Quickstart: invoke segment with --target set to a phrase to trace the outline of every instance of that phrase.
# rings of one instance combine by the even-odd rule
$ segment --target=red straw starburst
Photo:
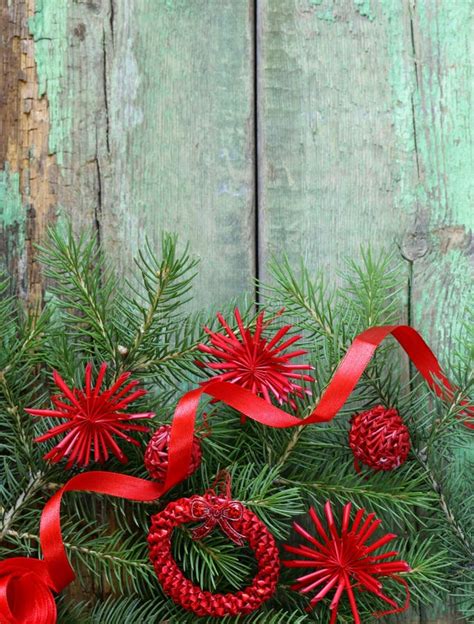
[[[62,393],[51,398],[56,409],[25,409],[28,413],[35,416],[67,419],[67,422],[54,427],[46,433],[36,438],[35,442],[42,442],[66,432],[62,440],[43,457],[55,464],[65,457],[69,457],[66,467],[69,468],[75,463],[84,467],[89,464],[92,448],[94,455],[94,461],[102,463],[108,459],[110,450],[123,464],[127,461],[127,457],[116,443],[114,435],[139,447],[139,442],[124,432],[127,431],[147,431],[148,427],[131,423],[130,421],[153,417],[154,413],[150,412],[129,414],[123,411],[134,401],[147,393],[142,389],[134,390],[139,383],[137,380],[126,383],[132,373],[127,372],[120,375],[115,383],[109,388],[101,392],[102,385],[107,367],[106,362],[101,365],[94,387],[91,380],[92,364],[88,363],[85,370],[85,389],[69,388],[57,371],[53,372],[54,382]]]
[[[312,608],[334,588],[335,592],[330,607],[332,612],[330,624],[334,624],[337,619],[338,606],[343,592],[347,593],[355,624],[361,623],[354,592],[355,588],[372,592],[391,606],[391,610],[375,614],[379,616],[401,612],[407,609],[409,604],[409,593],[407,583],[397,574],[410,571],[409,565],[403,560],[382,561],[398,555],[397,550],[375,555],[371,553],[394,539],[396,535],[388,533],[368,546],[367,541],[381,524],[381,520],[377,519],[374,513],[370,513],[362,524],[365,509],[359,509],[349,530],[351,503],[346,504],[343,509],[341,530],[339,535],[334,519],[330,502],[327,501],[324,508],[329,534],[325,530],[314,509],[310,509],[309,514],[319,536],[318,540],[295,522],[294,529],[310,543],[311,547],[304,545],[297,546],[285,545],[285,549],[289,552],[303,557],[303,559],[284,561],[285,566],[293,568],[306,568],[315,570],[299,578],[292,588],[304,594],[318,588],[317,594],[311,599],[308,609]],[[383,586],[377,577],[391,577],[404,585],[407,592],[406,603],[401,607],[391,598],[383,592]]]
[[[295,357],[306,355],[307,351],[303,350],[288,352],[287,349],[302,337],[297,335],[281,342],[292,326],[288,325],[282,327],[272,338],[264,338],[263,334],[272,320],[264,322],[264,313],[258,314],[254,333],[244,326],[239,310],[236,308],[234,312],[238,328],[238,336],[231,328],[220,313],[216,316],[226,333],[213,332],[208,328],[204,329],[210,337],[211,346],[200,344],[198,349],[218,360],[204,363],[198,362],[201,366],[220,372],[211,379],[234,383],[262,397],[270,403],[272,394],[279,404],[287,402],[296,410],[296,405],[290,394],[298,397],[311,393],[292,380],[313,381],[312,376],[297,371],[312,370],[313,367],[307,364],[296,364],[291,362]]]

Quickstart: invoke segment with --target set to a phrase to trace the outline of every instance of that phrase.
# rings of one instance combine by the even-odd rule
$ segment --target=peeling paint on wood
[[[0,172],[0,270],[10,275],[14,274],[18,272],[24,247],[25,229],[25,223],[26,217],[23,209],[22,200],[20,193],[20,181],[18,172],[10,173],[8,161],[4,166],[4,170]]]
[[[46,226],[54,220],[57,174],[56,160],[48,148],[49,132],[49,108],[47,96],[39,91],[34,54],[34,42],[26,24],[34,11],[33,0],[18,3],[3,3],[0,30],[4,44],[2,54],[11,71],[4,74],[3,79],[8,90],[1,103],[2,144],[0,149],[2,174],[3,201],[1,231],[2,247],[7,250],[6,266],[16,281],[16,289],[34,304],[42,297],[42,282],[35,252],[35,243],[43,239]]]
[[[49,152],[56,155],[58,164],[63,165],[63,151],[68,149],[71,118],[64,107],[65,99],[62,92],[67,91],[66,68],[68,42],[67,33],[68,0],[35,0],[34,5],[34,11],[28,21],[28,26],[33,38],[34,42],[38,87],[38,95],[41,97],[47,94],[49,107],[50,126],[49,139]]]

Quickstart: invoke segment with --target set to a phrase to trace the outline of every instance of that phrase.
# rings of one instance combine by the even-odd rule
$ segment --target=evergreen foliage
[[[462,426],[462,403],[472,388],[472,337],[468,320],[445,369],[460,387],[454,402],[448,405],[434,395],[410,369],[391,343],[380,348],[354,393],[335,420],[325,425],[285,430],[265,428],[249,420],[242,426],[238,415],[223,404],[202,401],[199,425],[204,417],[213,434],[202,439],[203,461],[197,473],[154,504],[138,504],[86,494],[67,494],[62,507],[63,529],[68,552],[88,600],[78,604],[67,590],[58,599],[59,621],[65,624],[192,623],[198,618],[181,610],[163,595],[148,559],[146,538],[150,515],[165,506],[168,500],[206,491],[221,468],[231,472],[233,494],[261,518],[280,542],[290,538],[292,518],[303,515],[310,504],[320,510],[329,497],[338,509],[349,500],[384,518],[383,528],[400,536],[396,547],[414,569],[408,576],[414,608],[454,596],[467,622],[474,614],[472,602],[472,468],[469,464],[468,429]],[[180,250],[175,237],[164,235],[159,255],[146,243],[136,261],[136,278],[125,284],[108,263],[92,237],[53,230],[41,256],[48,287],[44,310],[26,310],[20,300],[7,296],[8,281],[0,281],[0,454],[2,477],[0,493],[0,557],[39,555],[38,527],[41,510],[50,495],[73,474],[45,463],[41,457],[50,447],[32,442],[53,423],[29,417],[24,407],[49,407],[52,369],[57,369],[68,384],[82,385],[85,363],[108,361],[108,383],[128,369],[141,380],[150,393],[137,402],[137,411],[154,410],[153,428],[171,420],[177,398],[205,377],[195,362],[197,345],[205,339],[203,325],[215,326],[214,319],[187,311],[196,264],[187,248]],[[341,278],[341,288],[333,289],[303,265],[296,273],[286,260],[272,263],[272,286],[262,287],[270,315],[285,307],[285,319],[302,331],[316,379],[307,398],[298,400],[301,416],[311,412],[354,336],[371,325],[399,322],[405,274],[390,255],[366,252],[359,263],[349,261]],[[355,473],[347,436],[349,415],[379,403],[397,407],[410,429],[413,449],[406,464],[394,472],[362,476]],[[175,533],[174,554],[189,576],[211,591],[234,591],[251,578],[255,564],[251,552],[239,549],[217,531],[201,542],[192,541],[186,528]],[[225,618],[224,624],[298,624],[329,621],[327,601],[312,613],[304,612],[305,600],[288,589],[295,572],[283,571],[276,597],[256,613],[241,619]],[[142,448],[126,447],[130,462],[125,468],[112,459],[105,468],[146,478],[142,454],[148,435],[140,433]],[[361,595],[361,621],[368,622],[383,603],[369,595]],[[340,610],[341,622],[351,622],[350,610],[346,604]],[[253,322],[254,314],[250,306],[244,311],[246,322]],[[392,588],[402,601],[400,588]]]

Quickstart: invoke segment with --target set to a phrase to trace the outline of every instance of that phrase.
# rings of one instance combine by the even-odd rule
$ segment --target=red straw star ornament
[[[53,380],[62,393],[51,398],[56,409],[26,409],[25,411],[34,416],[66,419],[66,422],[54,427],[46,433],[36,438],[35,442],[42,442],[65,433],[63,439],[43,457],[55,464],[65,457],[69,458],[65,468],[69,468],[75,463],[81,466],[88,466],[92,451],[94,461],[102,463],[109,458],[109,451],[123,463],[127,463],[127,458],[114,439],[115,435],[137,446],[141,443],[129,436],[125,431],[148,431],[148,427],[131,423],[131,421],[154,417],[154,412],[136,413],[131,414],[123,412],[131,403],[146,393],[144,389],[134,390],[139,383],[135,380],[126,383],[132,373],[128,372],[121,374],[113,385],[101,392],[102,386],[107,368],[107,364],[102,362],[94,387],[91,380],[92,364],[88,363],[85,370],[85,389],[69,388],[57,371],[53,371]]]
[[[264,322],[264,313],[258,314],[254,334],[244,325],[239,311],[236,307],[234,313],[238,328],[238,334],[234,332],[220,313],[216,316],[226,333],[213,332],[208,328],[204,328],[210,338],[211,346],[200,344],[199,349],[217,361],[197,363],[219,373],[211,378],[215,381],[227,381],[247,389],[271,403],[271,395],[280,404],[287,402],[295,410],[297,405],[290,395],[300,397],[311,393],[292,380],[314,381],[310,375],[298,371],[313,370],[309,364],[296,364],[291,362],[294,358],[307,354],[306,350],[286,351],[302,337],[297,335],[281,342],[292,327],[291,325],[283,326],[272,338],[266,338],[262,335],[273,320]]]
[[[311,547],[304,545],[297,546],[285,545],[285,549],[289,552],[304,557],[299,560],[290,560],[282,562],[286,567],[314,569],[307,574],[298,578],[292,588],[304,594],[318,588],[316,595],[311,599],[308,609],[312,608],[333,589],[336,590],[330,605],[332,613],[329,624],[333,624],[337,621],[338,606],[343,593],[347,593],[355,624],[361,623],[354,592],[355,588],[372,592],[391,606],[391,610],[373,614],[378,617],[407,610],[409,603],[409,593],[407,582],[397,574],[410,571],[409,565],[403,560],[384,561],[399,554],[396,550],[376,555],[372,553],[394,539],[396,535],[388,533],[368,546],[367,541],[381,524],[381,520],[375,518],[375,513],[370,513],[361,525],[366,509],[359,509],[349,530],[351,503],[347,503],[343,509],[341,530],[339,535],[334,519],[330,502],[327,501],[324,508],[329,534],[325,530],[314,509],[310,509],[309,513],[320,539],[317,539],[298,524],[294,523],[295,531],[310,543]],[[404,585],[407,592],[406,603],[401,607],[391,598],[383,592],[383,586],[377,577],[390,577]]]

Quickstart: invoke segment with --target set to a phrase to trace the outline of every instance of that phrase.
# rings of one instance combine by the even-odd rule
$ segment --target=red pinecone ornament
[[[369,410],[353,415],[351,419],[351,428],[349,434],[349,443],[354,455],[354,463],[356,470],[360,470],[359,461],[377,471],[386,471],[398,468],[406,461],[410,448],[410,439],[408,430],[397,410],[379,405]]]
[[[164,483],[168,467],[168,453],[171,429],[171,425],[164,424],[155,431],[146,448],[144,459],[145,466],[151,478],[161,483]],[[193,434],[192,455],[190,465],[186,477],[188,477],[196,471],[200,464],[202,457],[201,444],[199,438]]]

